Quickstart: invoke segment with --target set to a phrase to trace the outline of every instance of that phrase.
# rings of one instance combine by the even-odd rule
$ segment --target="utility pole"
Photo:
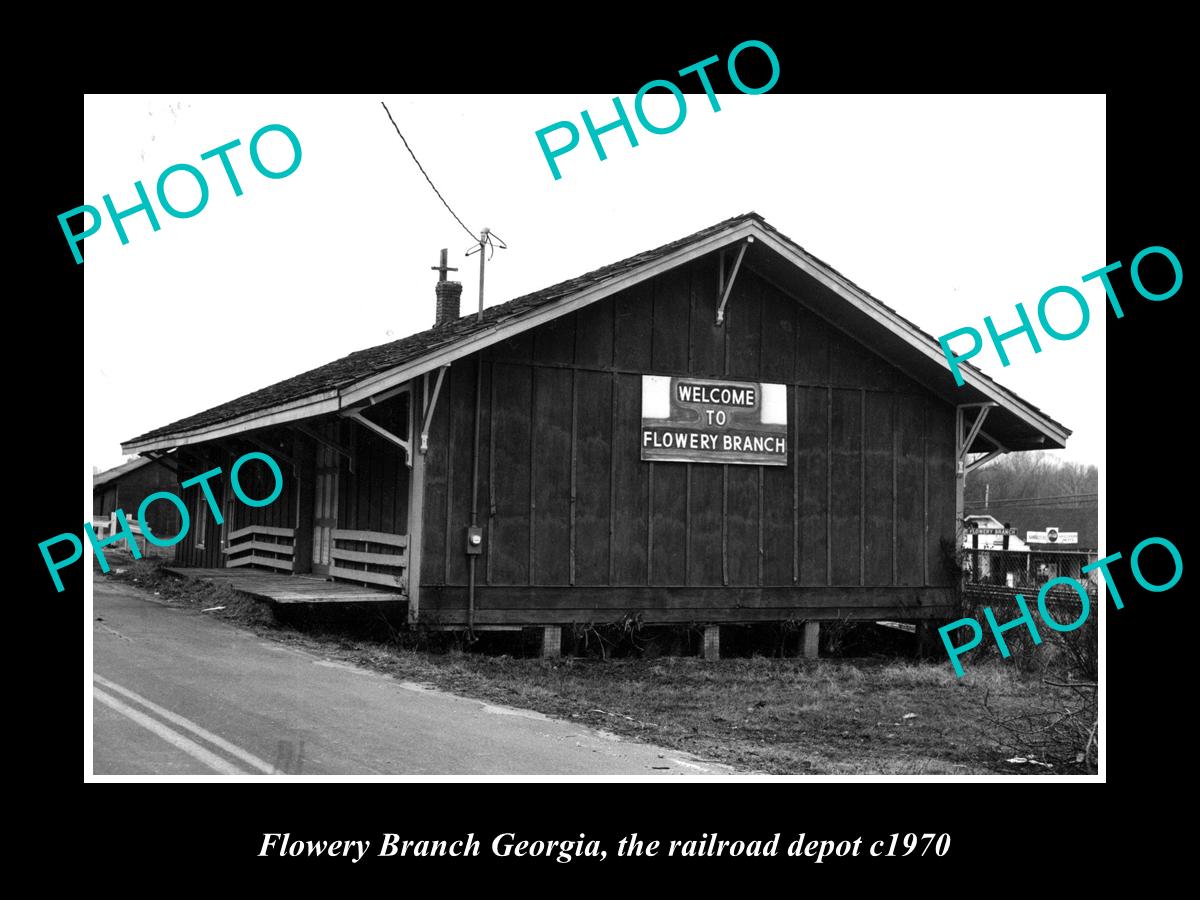
[[[481,231],[479,239],[476,245],[467,251],[465,255],[469,256],[476,252],[480,253],[479,287],[479,302],[477,316],[477,321],[482,319],[484,304],[485,260],[484,248],[489,247],[494,251],[497,245],[502,249],[508,249],[504,241],[485,227]]]
[[[480,241],[480,253],[479,298],[477,320],[482,318],[484,303],[485,261],[485,255],[483,252],[483,246],[487,243],[489,232],[489,228],[485,227],[481,230]]]

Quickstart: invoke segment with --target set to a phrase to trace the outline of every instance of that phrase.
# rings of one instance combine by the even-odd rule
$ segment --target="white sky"
[[[1105,105],[1103,97],[828,97],[720,94],[721,111],[714,114],[703,94],[688,95],[688,118],[672,135],[649,135],[633,119],[640,146],[631,149],[620,129],[603,136],[609,160],[598,161],[579,118],[587,108],[598,126],[613,119],[611,95],[89,96],[85,99],[84,201],[101,209],[107,192],[119,211],[137,203],[133,182],[141,179],[161,221],[155,233],[142,213],[123,220],[131,242],[122,247],[110,221],[85,242],[85,463],[105,468],[121,463],[120,441],[358,350],[421,330],[433,324],[437,252],[446,246],[464,284],[463,312],[477,302],[478,257],[463,258],[470,241],[428,187],[379,104],[383,99],[436,185],[472,231],[488,225],[511,246],[487,265],[487,303],[497,304],[751,210],[934,336],[993,317],[1003,331],[1018,324],[1013,305],[1021,300],[1036,324],[1036,302],[1052,285],[1073,285],[1089,299],[1093,320],[1084,335],[1065,344],[1042,336],[1043,352],[1035,356],[1024,338],[1005,343],[1013,364],[1004,370],[989,345],[973,362],[1075,432],[1063,456],[1103,465],[1106,303],[1098,280],[1083,286],[1079,277],[1111,261],[1105,257]],[[180,161],[197,166],[210,183],[209,205],[192,219],[169,218],[153,196],[159,172]],[[291,127],[303,147],[302,165],[288,178],[270,181],[253,169],[247,149],[253,132],[272,122]],[[564,177],[554,181],[533,133],[566,118],[583,131],[579,148],[557,159]],[[201,162],[200,154],[236,138],[243,142],[230,155],[245,194],[235,198],[217,159]],[[286,139],[273,133],[261,145],[265,164],[281,170],[291,158]],[[172,175],[167,194],[179,209],[192,207],[198,195],[187,175]],[[651,121],[666,124],[675,117],[674,99],[665,94],[646,106]],[[1068,332],[1079,319],[1064,306],[1050,321]],[[621,95],[632,118],[634,98]]]

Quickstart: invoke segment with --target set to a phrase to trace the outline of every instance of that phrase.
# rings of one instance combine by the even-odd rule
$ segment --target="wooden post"
[[[410,481],[408,567],[405,574],[407,583],[409,624],[415,624],[419,619],[420,568],[422,555],[425,472],[425,452],[418,448],[411,454],[412,466],[408,473]],[[421,423],[423,392],[415,383],[410,398],[410,426],[409,437],[411,446],[414,433]],[[404,467],[405,463],[402,459],[399,466]]]
[[[819,658],[819,640],[820,622],[805,622],[803,626],[802,653],[805,658]]]
[[[955,555],[962,550],[964,528],[963,523],[965,512],[965,486],[966,466],[964,450],[964,440],[963,429],[964,425],[963,406],[957,406],[955,412]],[[963,573],[959,572],[960,580]]]
[[[970,449],[976,438],[981,432],[982,426],[990,411],[996,404],[992,402],[987,403],[963,404],[957,406],[955,412],[955,553],[958,554],[962,549],[964,530],[963,522],[965,515],[965,483],[968,472],[978,468],[995,457],[1008,451],[986,433],[982,435],[997,448],[972,464],[968,464]],[[968,430],[964,413],[965,409],[976,409],[976,415]],[[964,576],[960,571],[959,576],[961,588]],[[973,575],[977,578],[977,570]]]
[[[720,626],[716,625],[705,626],[704,635],[703,652],[705,660],[718,660],[720,657]]]
[[[297,462],[296,487],[296,504],[295,529],[293,539],[293,575],[312,572],[314,519],[315,509],[315,443],[299,432],[293,432],[293,455]]]
[[[934,646],[933,642],[934,638],[934,632],[933,623],[925,620],[915,622],[915,632],[916,654],[919,659],[924,659],[931,656]]]
[[[545,626],[542,630],[542,642],[541,657],[546,659],[559,658],[561,655],[562,631],[562,626]]]

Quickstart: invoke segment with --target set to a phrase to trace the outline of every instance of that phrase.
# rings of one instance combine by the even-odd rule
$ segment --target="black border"
[[[140,858],[167,863],[186,859],[189,883],[227,887],[229,871],[266,875],[274,884],[331,872],[344,885],[363,875],[399,888],[418,863],[393,859],[355,867],[345,860],[257,858],[264,831],[290,832],[300,838],[371,838],[387,830],[430,838],[517,831],[524,837],[573,837],[581,831],[608,841],[634,830],[649,838],[692,837],[707,831],[746,839],[801,831],[836,839],[925,830],[953,834],[952,855],[929,864],[1000,869],[1037,844],[1037,835],[1061,829],[1052,844],[1108,824],[1126,833],[1115,806],[1094,796],[1062,802],[1061,785],[1028,779],[1022,796],[959,782],[936,784],[692,784],[654,790],[645,784],[345,784],[267,789],[269,794],[122,785],[112,792],[90,785],[86,810],[103,818],[103,827],[89,827],[86,856],[95,861],[135,851]],[[1159,243],[1172,249],[1183,263],[1184,147],[1170,129],[1181,113],[1172,97],[1132,93],[1108,96],[1107,135],[1099,122],[1093,134],[1047,135],[1046,140],[1106,141],[1108,148],[1108,259],[1127,266],[1114,280],[1122,297],[1131,297],[1123,320],[1108,319],[1108,550],[1125,552],[1151,533],[1169,537],[1184,553],[1185,473],[1173,447],[1189,422],[1183,293],[1154,305],[1137,298],[1127,280],[1128,262],[1143,247]],[[81,575],[66,574],[67,590],[58,595],[48,583],[35,542],[79,519],[79,452],[69,437],[76,412],[82,333],[71,311],[83,288],[83,267],[74,265],[54,216],[83,202],[67,173],[77,171],[80,136],[70,115],[82,105],[78,93],[53,101],[57,116],[41,115],[40,174],[22,185],[32,193],[34,241],[52,288],[22,305],[38,348],[37,390],[26,392],[29,441],[18,454],[41,474],[26,506],[38,622],[50,633],[76,634]],[[1150,699],[1186,689],[1191,681],[1176,673],[1160,626],[1187,596],[1183,581],[1170,593],[1151,596],[1134,585],[1125,569],[1114,567],[1127,608],[1107,611],[1107,780],[1121,793],[1143,789],[1148,766],[1160,777],[1188,764],[1172,752],[1157,760],[1172,741],[1172,720],[1159,718]],[[723,57],[738,39],[634,36],[619,45],[488,54],[454,42],[454,76],[439,89],[632,93],[645,81],[715,53]],[[721,870],[782,872],[785,864],[801,877],[861,870],[860,860],[827,861],[820,870],[787,857],[771,860],[631,860],[598,885],[620,891],[628,864],[672,872],[671,886]],[[487,871],[576,874],[590,862],[491,860],[422,860],[418,869],[470,880]],[[399,53],[364,83],[384,83],[390,91],[428,88],[434,80],[427,56]],[[789,33],[746,27],[745,34],[770,42],[783,64],[777,92],[804,90],[807,69]],[[80,769],[74,725],[38,766],[56,780]],[[41,693],[62,699],[65,721],[79,700],[76,664],[54,666],[58,685]],[[508,882],[496,887],[529,889],[535,884]],[[1105,388],[1081,383],[1081,393]]]

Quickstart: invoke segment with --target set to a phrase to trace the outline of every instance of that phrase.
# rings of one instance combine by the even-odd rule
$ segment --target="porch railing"
[[[360,530],[333,529],[332,536],[334,545],[330,552],[331,558],[330,575],[335,578],[389,587],[405,591],[407,586],[406,575],[408,564],[408,536]]]
[[[278,527],[251,525],[232,532],[228,535],[227,545],[221,552],[226,555],[226,568],[246,565],[259,565],[291,572],[293,568],[294,546],[294,529]]]

